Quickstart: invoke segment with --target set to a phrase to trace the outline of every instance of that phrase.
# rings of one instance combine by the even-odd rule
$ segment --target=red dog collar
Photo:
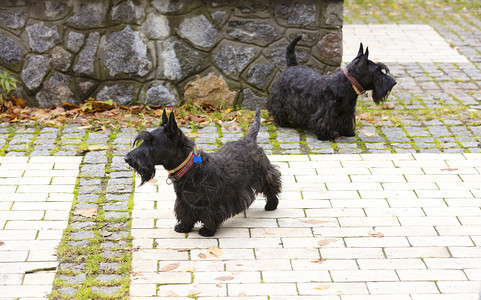
[[[351,82],[352,86],[355,91],[357,95],[361,95],[365,93],[366,91],[362,86],[349,72],[347,68],[345,68],[344,67],[343,72],[347,79]]]
[[[169,175],[167,179],[167,183],[169,184],[175,181],[177,181],[187,173],[193,165],[195,163],[201,163],[202,159],[200,155],[199,155],[194,151],[192,151],[184,161],[183,163],[178,166],[178,167],[172,170],[168,170]]]

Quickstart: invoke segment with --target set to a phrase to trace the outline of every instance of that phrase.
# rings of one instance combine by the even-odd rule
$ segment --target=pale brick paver
[[[165,184],[166,171],[158,169],[156,184],[149,183],[135,189],[132,227],[133,243],[140,248],[133,252],[131,296],[136,300],[172,297],[197,297],[205,299],[283,299],[472,299],[481,289],[481,226],[480,195],[471,192],[477,187],[473,182],[481,182],[481,173],[467,162],[479,161],[481,154],[429,154],[370,154],[350,155],[270,156],[272,161],[279,164],[285,180],[278,211],[270,212],[263,211],[264,199],[260,196],[248,211],[227,221],[214,238],[201,238],[195,230],[187,235],[174,233],[173,203],[175,196],[172,187]],[[469,183],[465,183],[461,178],[465,174],[471,176]]]
[[[0,298],[5,299],[46,299],[46,295],[51,292],[53,282],[58,264],[56,254],[56,247],[60,242],[63,231],[67,226],[69,213],[71,209],[76,178],[78,174],[81,157],[0,157]]]
[[[344,25],[343,30],[343,62],[350,62],[356,55],[358,51],[360,42],[370,49],[370,59],[374,61],[407,63],[416,62],[436,62],[467,63],[468,59],[464,56],[460,54],[447,43],[431,26],[423,24],[371,24],[365,25],[357,24],[355,25]]]

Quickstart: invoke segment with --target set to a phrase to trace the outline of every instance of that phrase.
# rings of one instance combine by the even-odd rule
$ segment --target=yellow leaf
[[[327,285],[320,285],[314,288],[317,290],[324,290],[330,288],[330,285],[326,284]]]
[[[109,148],[108,146],[92,145],[93,146],[89,146],[88,149],[90,151],[97,151],[108,150]]]
[[[228,114],[229,113],[234,109],[230,108],[228,109],[226,109],[225,112],[226,113]]]
[[[223,251],[220,249],[216,247],[213,247],[209,248],[207,252],[208,252],[208,254],[214,257],[221,257],[219,256],[223,255]]]
[[[365,136],[370,137],[374,136],[374,134],[366,130],[362,130],[362,132]]]

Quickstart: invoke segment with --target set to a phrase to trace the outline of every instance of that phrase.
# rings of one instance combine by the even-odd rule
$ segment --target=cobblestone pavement
[[[296,295],[306,295],[302,299],[384,299],[386,294],[395,299],[475,299],[481,288],[480,191],[481,122],[473,112],[481,110],[481,20],[470,11],[439,1],[410,1],[412,6],[400,5],[409,1],[394,1],[387,4],[372,0],[366,7],[346,0],[345,19],[346,29],[352,25],[367,28],[377,24],[427,25],[444,40],[440,52],[456,50],[457,54],[444,61],[422,59],[428,52],[420,52],[413,61],[397,59],[386,61],[398,83],[384,108],[374,107],[368,95],[358,103],[369,115],[359,118],[356,137],[320,142],[311,133],[265,125],[259,135],[259,143],[282,170],[285,184],[280,209],[271,213],[263,212],[261,199],[245,215],[229,220],[216,238],[204,239],[193,233],[184,238],[172,232],[172,189],[162,184],[166,174],[159,172],[158,183],[136,189],[132,172],[123,161],[137,129],[125,128],[119,131],[94,132],[87,128],[72,125],[60,128],[0,125],[0,184],[0,299],[39,299],[52,290],[52,298],[91,299],[126,298],[129,292],[137,299],[151,299],[151,295],[177,294],[181,298],[221,299],[227,295],[253,299],[291,299]],[[197,130],[196,147],[214,151],[227,141],[241,137],[243,132],[210,124]],[[372,44],[370,51],[389,58],[380,46]],[[52,251],[62,238],[55,261]],[[350,48],[359,47],[356,39]]]

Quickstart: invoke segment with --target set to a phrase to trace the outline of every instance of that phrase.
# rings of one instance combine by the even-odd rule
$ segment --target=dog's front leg
[[[177,198],[175,203],[174,210],[178,223],[175,225],[174,230],[180,233],[189,233],[192,229],[197,221],[197,219],[193,213],[191,209],[184,200]]]

